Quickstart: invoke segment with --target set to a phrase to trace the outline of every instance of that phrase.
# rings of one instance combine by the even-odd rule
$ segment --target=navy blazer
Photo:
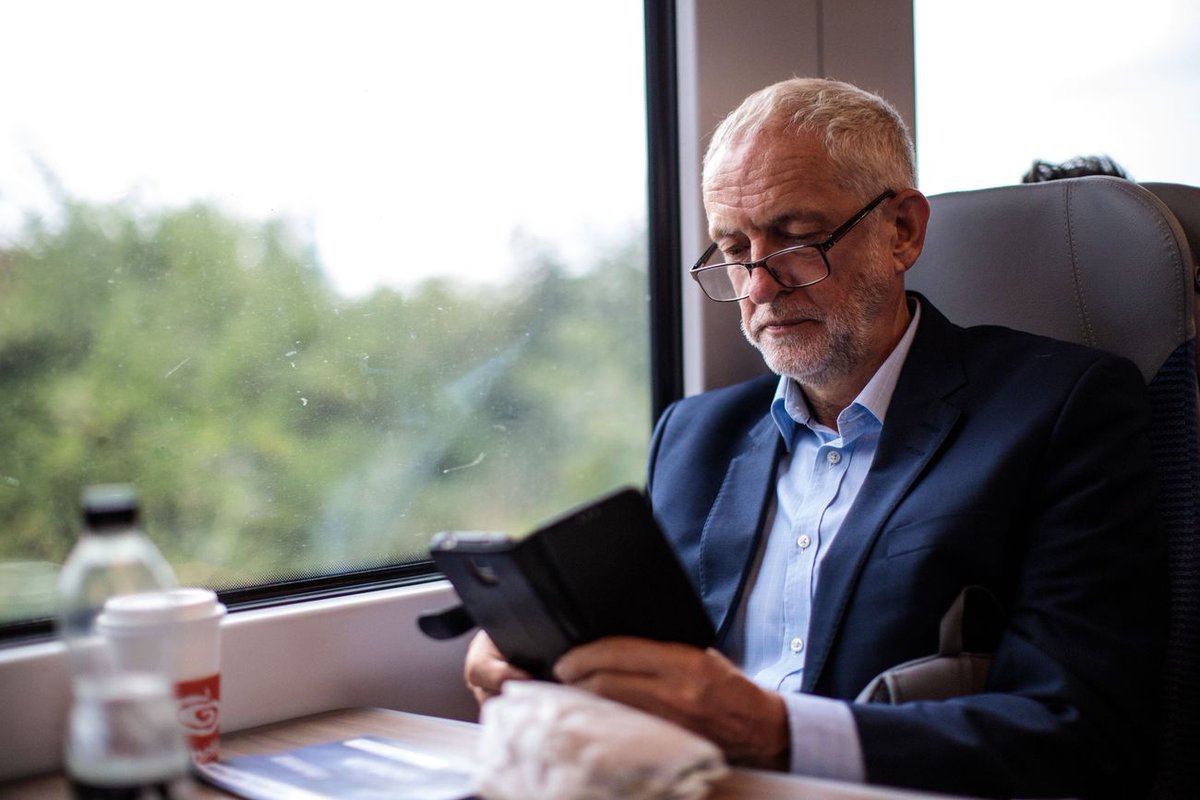
[[[852,706],[870,781],[979,795],[1132,797],[1145,790],[1151,764],[1158,676],[1165,632],[1165,557],[1153,501],[1154,487],[1147,437],[1149,414],[1142,377],[1131,363],[1099,351],[997,327],[959,328],[922,298],[922,319],[886,416],[874,463],[821,569],[809,633],[803,691],[850,701],[879,671],[937,651],[940,619],[965,585],[985,585],[1000,599],[1008,620],[983,694],[946,701]],[[783,441],[768,411],[779,378],[769,376],[681,400],[668,408],[654,428],[647,486],[657,517],[690,574],[720,632],[726,631],[740,600],[770,505]]]

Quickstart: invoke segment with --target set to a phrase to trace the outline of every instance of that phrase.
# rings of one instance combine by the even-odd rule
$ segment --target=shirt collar
[[[839,429],[844,418],[861,413],[858,409],[869,413],[879,424],[883,422],[902,369],[912,345],[921,315],[921,304],[915,297],[909,297],[912,310],[912,318],[902,337],[893,350],[848,408],[843,410],[839,416]],[[781,377],[771,405],[771,414],[789,450],[799,426],[814,428],[811,412],[800,386],[794,379]]]

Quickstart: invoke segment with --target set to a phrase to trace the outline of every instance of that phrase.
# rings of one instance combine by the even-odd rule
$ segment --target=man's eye
[[[725,261],[744,261],[748,256],[748,249],[743,246],[735,246],[727,248],[722,248],[721,252]]]
[[[806,245],[819,243],[824,237],[820,232],[806,232],[804,233],[787,234],[785,238],[788,240],[790,246]]]

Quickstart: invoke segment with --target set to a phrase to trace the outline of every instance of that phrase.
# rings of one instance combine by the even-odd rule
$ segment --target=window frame
[[[647,164],[647,191],[649,332],[652,420],[683,393],[681,272],[679,143],[675,0],[644,0],[644,40]],[[220,600],[231,611],[272,607],[426,583],[443,579],[431,560],[425,559],[333,574],[270,582],[217,592]],[[0,647],[47,640],[55,634],[53,617],[0,623]]]

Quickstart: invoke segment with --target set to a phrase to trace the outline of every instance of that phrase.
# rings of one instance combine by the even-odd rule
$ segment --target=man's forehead
[[[730,141],[712,154],[703,186],[704,201],[710,216],[716,216],[723,212],[744,212],[753,206],[764,213],[763,222],[787,215],[793,218],[810,217],[820,219],[832,198],[843,193],[825,149],[812,134],[798,134],[791,132],[761,131]]]
[[[814,230],[830,226],[830,216],[822,208],[801,206],[779,210],[773,215],[761,218],[724,217],[718,209],[709,209],[709,233],[711,238],[715,240],[728,237],[733,237],[754,230],[782,230],[792,228],[810,228]]]
[[[768,128],[742,134],[726,141],[711,154],[708,173],[709,180],[729,179],[731,175],[743,175],[770,168],[772,164],[783,162],[805,166],[810,169],[819,169],[829,166],[829,157],[824,146],[814,134],[802,131],[798,132]]]
[[[828,227],[848,198],[848,192],[829,177],[827,170],[808,169],[806,164],[776,161],[747,171],[733,170],[720,173],[704,189],[704,206],[713,238],[751,231],[804,227],[815,229]]]

